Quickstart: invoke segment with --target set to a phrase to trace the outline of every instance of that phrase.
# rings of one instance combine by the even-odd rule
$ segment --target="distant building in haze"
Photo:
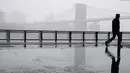
[[[5,23],[3,27],[5,28],[3,29],[21,29],[21,30],[25,28],[27,26],[23,24],[27,23],[26,22],[26,18],[25,14],[22,13],[18,11],[14,11],[10,12],[6,12],[5,15],[4,20],[5,18]]]
[[[0,23],[4,23],[4,12],[0,11]]]
[[[88,23],[87,30],[88,31],[100,31],[100,24],[99,26],[98,22],[93,22],[89,24]]]
[[[46,22],[50,22],[55,20],[55,14],[53,13],[49,13],[51,14],[46,15],[44,21]]]
[[[25,14],[22,13],[17,11],[14,11],[10,13],[6,13],[6,17],[5,18],[7,23],[12,23],[21,24],[26,22],[26,18]]]

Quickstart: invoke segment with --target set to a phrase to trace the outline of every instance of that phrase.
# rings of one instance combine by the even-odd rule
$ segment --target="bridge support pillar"
[[[86,29],[86,22],[83,21],[86,20],[86,10],[87,6],[84,4],[77,3],[76,5],[75,3],[75,18],[74,31],[85,31]]]
[[[74,31],[86,31],[86,22],[83,21],[86,20],[86,5],[78,3],[75,5],[75,20]],[[81,43],[81,44],[75,44],[74,48],[75,48],[74,56],[75,54],[74,58],[74,62],[75,70],[74,69],[75,73],[80,73],[77,71],[77,67],[79,70],[79,66],[81,70],[81,66],[83,68],[85,65],[85,46],[84,48],[82,42],[83,44],[84,39]]]
[[[83,70],[85,69],[86,63],[85,62],[86,62],[86,58],[85,58],[86,56],[85,55],[87,55],[85,53],[86,50],[85,50],[85,47],[80,47],[80,46],[77,46],[77,45],[75,46],[75,54],[74,54],[74,71],[75,71],[75,73],[80,73]],[[80,70],[81,69],[81,71]],[[79,71],[80,71],[80,72]]]

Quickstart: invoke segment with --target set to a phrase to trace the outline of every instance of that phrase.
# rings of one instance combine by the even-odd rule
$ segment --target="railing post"
[[[7,44],[10,45],[10,30],[7,30],[6,33]]]
[[[95,32],[95,46],[98,46],[98,32]]]
[[[26,49],[26,29],[24,32],[24,46]]]
[[[57,47],[57,31],[55,31],[55,47]]]
[[[71,43],[72,37],[72,33],[73,32],[69,31],[69,47],[71,47]]]
[[[108,32],[108,39],[110,39],[110,32]]]
[[[39,34],[39,39],[40,45],[39,43],[40,47],[42,47],[42,43],[43,37],[42,38],[43,34],[41,30]]]
[[[85,32],[83,32],[83,37],[82,35],[83,43],[83,48],[85,45],[84,46],[85,40]]]

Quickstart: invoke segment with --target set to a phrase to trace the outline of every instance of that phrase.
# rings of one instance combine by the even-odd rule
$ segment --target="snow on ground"
[[[73,72],[74,60],[74,48],[62,48],[64,49],[58,48],[35,48],[37,49],[28,48],[24,49],[24,48],[13,47],[11,48],[0,48],[0,73],[75,73]],[[91,47],[85,47],[86,51],[86,70],[80,73],[110,73],[111,65],[111,59],[104,53],[105,49],[105,46],[94,47],[95,46]],[[121,56],[120,69],[120,73],[129,73],[130,71],[130,59],[129,57],[130,53],[130,49],[126,48],[123,48],[121,51]],[[116,57],[116,47],[112,46],[108,48]]]

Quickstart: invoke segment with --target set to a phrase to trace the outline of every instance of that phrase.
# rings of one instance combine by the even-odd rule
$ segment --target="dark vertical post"
[[[10,30],[7,30],[6,33],[7,44],[10,45]]]
[[[72,37],[72,33],[73,32],[69,31],[69,47],[71,47],[71,43]]]
[[[43,35],[42,31],[40,31],[39,36],[40,47],[42,47],[42,42],[43,38],[41,37],[43,36],[42,33]]]
[[[95,32],[95,46],[98,46],[98,32]]]
[[[82,36],[83,40],[83,48],[85,45],[84,46],[85,40],[85,32],[83,32],[83,38]]]
[[[26,47],[26,31],[24,31],[24,47]]]
[[[57,47],[57,31],[55,31],[55,47]]]
[[[110,39],[110,32],[108,32],[108,39]]]

